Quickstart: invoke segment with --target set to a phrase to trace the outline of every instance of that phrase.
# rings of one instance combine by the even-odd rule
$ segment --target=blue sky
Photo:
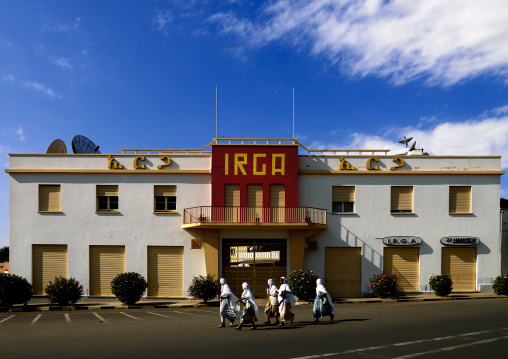
[[[106,1],[18,1],[0,3],[0,164],[8,169],[8,153],[44,153],[55,138],[63,139],[70,151],[71,138],[80,133],[100,144],[102,153],[118,153],[120,148],[200,148],[215,138],[215,87],[219,86],[219,137],[292,137],[292,87],[295,86],[295,134],[305,146],[316,148],[397,148],[396,142],[404,136],[415,136],[418,146],[435,155],[503,155],[503,170],[508,168],[508,7],[505,0],[428,0],[424,1],[378,0],[275,0],[262,3],[242,0]],[[8,245],[8,174],[0,175],[0,246]],[[502,195],[508,197],[508,181],[502,178]]]

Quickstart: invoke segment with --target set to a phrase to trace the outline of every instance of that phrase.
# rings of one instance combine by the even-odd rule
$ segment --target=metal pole
[[[218,85],[216,85],[216,140],[218,137]]]
[[[293,129],[292,136],[293,140],[295,138],[294,129],[294,85],[293,87],[293,112],[292,110],[293,114],[293,123],[292,127]]]

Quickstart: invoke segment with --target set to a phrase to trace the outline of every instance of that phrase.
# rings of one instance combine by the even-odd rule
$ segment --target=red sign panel
[[[285,188],[285,207],[298,207],[298,145],[265,145],[213,145],[212,150],[212,206],[224,206],[224,184],[240,184],[240,206],[247,206],[246,188],[248,184],[259,184],[263,186],[263,206],[269,207],[269,184],[283,184]]]

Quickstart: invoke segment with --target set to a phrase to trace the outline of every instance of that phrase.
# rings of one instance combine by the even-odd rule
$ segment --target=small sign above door
[[[478,237],[462,236],[450,236],[446,237],[443,237],[440,242],[444,245],[465,246],[477,245],[481,242],[480,241]]]
[[[422,243],[422,239],[420,237],[406,236],[394,236],[390,237],[387,237],[383,238],[383,242],[385,245],[402,246],[407,246],[418,245]]]

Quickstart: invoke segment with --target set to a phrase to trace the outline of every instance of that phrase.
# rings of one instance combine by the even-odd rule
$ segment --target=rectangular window
[[[118,196],[118,185],[97,185],[96,189],[97,195],[97,206],[96,208],[97,212],[118,212],[118,205],[119,201]]]
[[[471,186],[449,186],[449,214],[467,214],[471,213]]]
[[[60,185],[39,185],[39,201],[38,212],[61,212],[61,192]]]
[[[177,192],[176,185],[155,185],[154,188],[154,195],[155,199],[154,204],[154,212],[171,212],[176,211],[176,200]]]
[[[391,213],[413,213],[413,186],[392,186],[391,189]]]
[[[355,186],[332,186],[332,213],[354,213],[355,191]]]

